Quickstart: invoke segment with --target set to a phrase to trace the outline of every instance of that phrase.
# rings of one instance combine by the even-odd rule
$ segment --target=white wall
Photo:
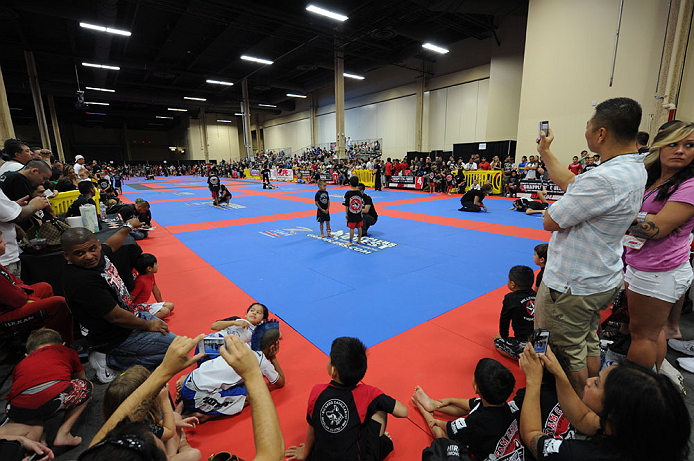
[[[694,122],[694,26],[693,24],[687,49],[687,55],[685,59],[685,65],[679,98],[677,105],[676,117],[678,120]]]
[[[239,117],[231,117],[232,123],[217,122],[218,114],[205,114],[205,120],[207,127],[207,138],[209,155],[209,159],[219,161],[224,160],[228,161],[238,160],[240,156],[239,142],[238,137],[238,130],[242,128],[238,127]],[[185,158],[191,160],[205,160],[204,148],[202,138],[201,119],[190,119],[190,124],[187,134],[188,147]],[[219,115],[219,119],[230,119],[229,115]]]
[[[264,140],[264,145],[265,149],[275,149],[291,147],[294,154],[301,148],[311,145],[309,118],[305,118],[299,120],[271,126],[267,126],[263,128]]]

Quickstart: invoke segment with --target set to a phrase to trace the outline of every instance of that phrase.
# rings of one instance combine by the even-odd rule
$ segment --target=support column
[[[256,127],[257,143],[258,149],[260,152],[264,152],[264,135],[260,133],[263,129],[263,119],[260,115],[256,115]]]
[[[4,143],[5,140],[15,137],[15,134],[12,122],[10,110],[1,69],[0,70],[0,143]]]
[[[336,39],[335,46],[335,90],[336,132],[336,152],[339,158],[345,158],[345,148],[344,107],[344,53],[338,41]]]
[[[424,100],[425,79],[424,75],[417,78],[416,108],[415,133],[415,151],[422,152],[423,126]]]
[[[246,159],[250,158],[252,155],[252,147],[251,132],[250,115],[251,117],[247,78],[242,79],[242,102],[241,107],[243,115],[243,124],[244,144],[246,151]]]
[[[33,52],[24,50],[29,77],[29,81],[36,114],[42,143],[42,147],[51,150],[51,146],[50,137],[47,124],[37,73],[34,59]]]
[[[61,162],[64,162],[65,160],[59,124],[55,108],[55,105],[53,95],[47,95],[48,102],[54,137],[56,144],[56,150],[59,158]]]
[[[204,107],[200,109],[201,131],[201,138],[203,146],[202,145],[206,164],[209,163],[209,150],[206,120]]]
[[[309,110],[310,132],[310,140],[311,146],[315,147],[317,144],[316,137],[317,139],[316,127],[317,99],[312,92],[309,96],[310,100],[309,101],[310,105]]]
[[[128,139],[128,131],[127,124],[125,121],[123,124],[123,139],[124,149],[126,156],[124,160],[128,161],[132,161],[132,156],[131,147],[130,143]]]

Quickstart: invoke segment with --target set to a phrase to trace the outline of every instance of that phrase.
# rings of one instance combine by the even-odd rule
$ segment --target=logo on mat
[[[342,231],[334,231],[331,238],[321,238],[319,235],[311,234],[306,235],[309,237],[354,251],[359,253],[366,254],[376,253],[386,249],[396,247],[397,243],[387,241],[370,237],[362,237],[362,243],[357,245],[355,236],[354,245],[348,245],[349,233]]]
[[[338,399],[331,399],[324,403],[320,411],[320,417],[321,423],[325,431],[334,434],[340,432],[346,428],[349,418],[349,411],[347,405],[342,401]]]
[[[259,234],[267,236],[273,238],[284,237],[288,236],[297,235],[297,232],[311,232],[313,229],[307,227],[299,226],[295,227],[296,228],[275,229],[264,231],[260,231]]]

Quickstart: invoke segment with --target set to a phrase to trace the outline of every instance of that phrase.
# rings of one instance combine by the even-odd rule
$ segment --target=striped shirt
[[[570,290],[573,295],[588,295],[605,292],[621,284],[623,279],[622,238],[640,210],[647,177],[644,163],[645,155],[628,154],[615,157],[586,173],[575,177],[574,183],[569,185],[565,195],[547,210],[550,216],[562,229],[553,233],[549,244],[547,261],[543,281],[547,287],[565,293]]]

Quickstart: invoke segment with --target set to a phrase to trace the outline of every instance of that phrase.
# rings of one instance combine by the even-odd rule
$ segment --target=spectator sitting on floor
[[[53,296],[53,288],[47,283],[43,282],[27,285],[0,264],[0,331],[28,331],[43,326],[57,330],[65,343],[71,344],[73,340],[73,320],[64,297]],[[0,231],[0,257],[5,253],[6,245],[2,231]]]
[[[517,409],[516,404],[506,403],[515,386],[515,379],[510,370],[494,359],[484,358],[477,363],[471,387],[480,398],[467,399],[449,398],[434,400],[424,393],[420,386],[416,386],[412,399],[419,410],[435,439],[447,437],[467,446],[476,459],[483,460],[494,454],[497,458],[522,459],[522,446],[515,413]],[[459,418],[452,421],[439,420],[434,417],[434,411]],[[506,442],[501,444],[502,439]]]
[[[375,209],[375,206],[371,197],[364,192],[366,187],[363,183],[359,183],[358,188],[362,192],[362,196],[364,201],[363,212],[363,216],[362,235],[367,236],[368,229],[372,226],[375,225],[378,219],[378,215]]]
[[[81,216],[80,210],[80,206],[88,204],[94,205],[96,208],[96,204],[93,199],[96,192],[94,186],[94,184],[90,181],[81,181],[78,186],[80,194],[72,203],[69,207],[66,213],[66,217]]]
[[[7,425],[20,424],[43,426],[44,422],[56,415],[60,411],[66,411],[61,425],[53,442],[53,446],[78,446],[83,438],[74,436],[69,432],[91,399],[92,393],[92,383],[87,380],[83,367],[77,354],[73,349],[66,347],[60,332],[47,328],[41,328],[30,333],[26,346],[27,352],[26,357],[17,364],[12,372],[12,386],[7,397],[6,413],[10,421]]]
[[[156,367],[161,361],[167,348],[175,337],[165,323],[147,312],[141,312],[136,315],[131,312],[130,295],[116,268],[109,259],[121,246],[130,231],[138,227],[141,223],[136,219],[131,219],[102,245],[90,230],[82,228],[70,228],[61,235],[62,255],[69,261],[63,272],[63,290],[72,312],[83,327],[88,330],[86,337],[93,350],[89,358],[97,373],[97,378],[104,383],[110,382],[115,376],[114,370],[123,370],[137,364],[150,368]]]
[[[484,198],[491,192],[493,186],[486,184],[479,189],[479,190],[472,188],[461,198],[461,203],[462,207],[458,211],[478,212],[482,211],[483,208],[486,213],[487,207],[483,203]]]
[[[135,286],[130,294],[133,305],[147,305],[146,310],[156,317],[162,319],[167,317],[174,311],[174,303],[163,301],[161,293],[154,276],[158,271],[158,264],[155,256],[148,253],[143,253],[137,257],[135,268],[139,274],[135,280]],[[148,301],[153,294],[156,303],[148,306]]]
[[[516,197],[518,192],[520,189],[520,178],[516,170],[512,170],[508,182],[505,186],[506,194],[507,197]]]
[[[481,186],[479,184],[477,179],[473,179],[470,188],[470,190],[480,190],[481,188]]]
[[[493,339],[495,348],[500,354],[513,359],[518,359],[534,329],[534,314],[535,292],[532,288],[534,280],[534,274],[531,268],[526,266],[515,266],[509,271],[507,287],[511,290],[504,298],[500,315],[499,332]],[[509,337],[509,327],[512,323],[514,336]]]
[[[111,207],[107,210],[107,214],[112,214],[116,213],[120,215],[124,222],[131,219],[135,218],[148,227],[151,227],[151,217],[150,206],[148,202],[140,198],[137,198],[134,204],[119,203]],[[142,240],[148,236],[148,231],[143,229],[133,229],[131,233],[132,237],[136,240]]]

